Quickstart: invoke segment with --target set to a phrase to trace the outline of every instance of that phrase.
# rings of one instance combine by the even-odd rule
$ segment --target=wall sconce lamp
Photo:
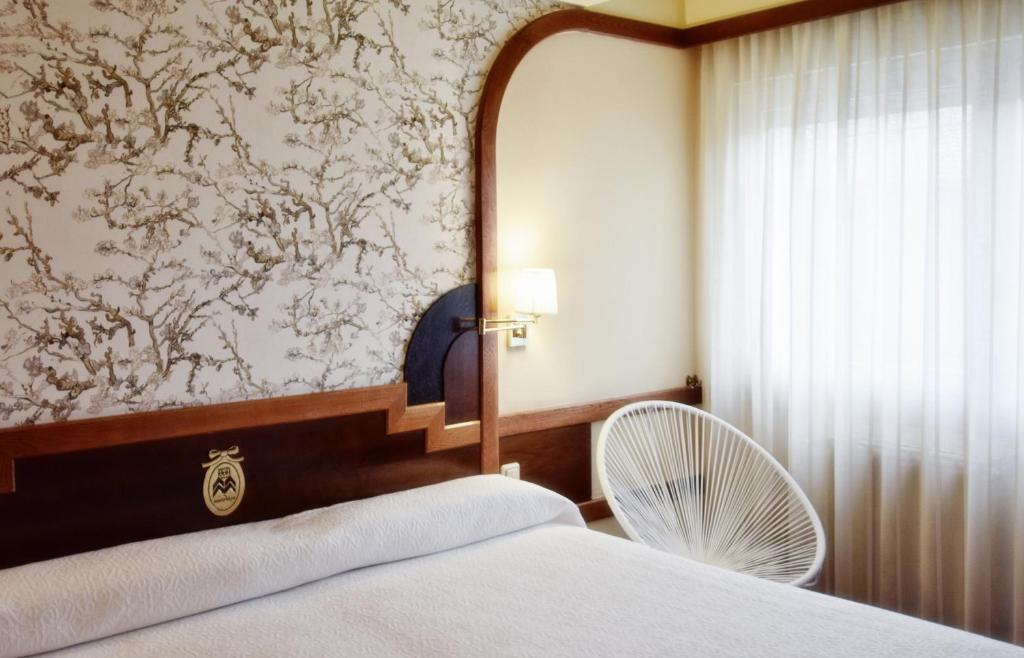
[[[558,312],[556,279],[554,270],[539,268],[528,268],[519,271],[516,283],[514,301],[514,310],[518,313],[516,317],[505,319],[496,319],[478,318],[478,330],[480,335],[500,331],[511,331],[510,346],[525,345],[527,325],[538,323],[540,315],[554,315]]]

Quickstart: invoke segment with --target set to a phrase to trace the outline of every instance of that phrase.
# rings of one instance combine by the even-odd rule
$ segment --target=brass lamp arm
[[[528,325],[537,323],[537,317],[529,317],[517,319],[496,319],[478,318],[478,333],[481,335],[501,331],[513,331],[523,329]]]

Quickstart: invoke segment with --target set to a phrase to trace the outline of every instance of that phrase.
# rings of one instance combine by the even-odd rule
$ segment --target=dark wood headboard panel
[[[340,502],[421,486],[480,472],[479,421],[446,426],[444,402],[406,407],[406,385],[396,385],[152,412],[1,430],[0,435],[0,568],[128,542],[265,519]],[[216,516],[206,507],[204,480],[211,452],[238,446],[246,489],[236,509],[226,516]]]

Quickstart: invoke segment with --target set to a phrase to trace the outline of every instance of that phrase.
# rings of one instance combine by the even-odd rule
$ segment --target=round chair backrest
[[[731,570],[786,584],[803,585],[814,581],[826,555],[823,529],[816,512],[793,478],[767,451],[731,425],[708,413],[684,404],[661,401],[633,403],[616,411],[605,424],[598,439],[597,462],[600,484],[616,518],[630,538],[658,549]]]

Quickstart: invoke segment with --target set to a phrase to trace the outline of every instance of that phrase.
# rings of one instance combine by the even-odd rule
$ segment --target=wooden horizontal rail
[[[355,389],[146,412],[10,428],[0,430],[0,494],[15,492],[15,461],[20,458],[57,454],[251,428],[312,421],[371,412],[387,412],[388,434],[395,434],[419,430],[425,430],[425,449],[427,453],[480,443],[480,421],[446,425],[444,403],[432,403],[408,407],[406,385],[401,383]]]
[[[630,396],[608,399],[583,404],[553,408],[507,415],[499,418],[499,435],[502,437],[586,423],[598,422],[607,419],[615,410],[630,403],[647,400],[663,400],[679,402],[687,404],[700,404],[702,399],[702,390],[700,386],[667,389]]]

